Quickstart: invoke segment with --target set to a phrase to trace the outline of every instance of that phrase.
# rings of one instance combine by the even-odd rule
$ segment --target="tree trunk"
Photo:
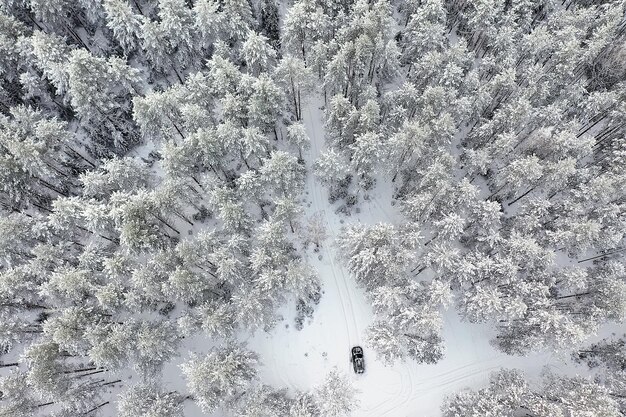
[[[175,210],[174,214],[181,219],[187,223],[191,226],[194,226],[194,223],[190,220],[183,214],[176,211]]]
[[[133,2],[137,9],[141,15],[145,16],[137,0],[133,0]]]
[[[37,176],[33,176],[34,180],[35,179],[43,185],[50,190],[55,192],[65,197],[69,197],[70,196],[66,193],[60,190],[56,187],[45,180],[44,180]]]
[[[535,186],[533,187],[532,187],[527,191],[516,198],[511,202],[507,205],[510,207],[511,206],[534,190],[537,187]]]
[[[91,367],[87,368],[82,368],[74,370],[69,371],[65,371],[62,373],[66,374],[69,374],[82,372],[91,371],[98,369],[97,367]]]
[[[99,385],[101,386],[99,387],[102,387],[110,385],[121,382],[123,381],[120,379],[112,381]]]
[[[175,233],[180,234],[180,232],[175,228],[168,223],[159,216],[157,214],[151,213],[154,217],[169,228],[175,232]]]
[[[298,122],[300,119],[298,105],[297,96],[294,81],[293,82],[293,77],[290,77],[291,90],[292,94],[296,119]]]
[[[556,297],[553,299],[559,300],[566,299],[570,298],[583,296],[588,295],[593,293],[591,292],[586,292],[582,293],[578,293],[565,296]]]
[[[102,407],[110,403],[107,401],[89,410],[82,414],[85,415],[86,415],[92,412],[97,410]]]
[[[297,119],[299,122],[302,118],[302,108],[301,93],[299,89],[298,88],[297,97],[297,104],[298,114]]]
[[[595,256],[578,261],[578,263],[580,263],[596,259],[600,258],[624,251],[626,248],[622,248],[611,252],[609,252]]]
[[[97,374],[101,373],[106,371],[106,369],[101,369],[91,372],[76,376],[76,378],[80,378]]]

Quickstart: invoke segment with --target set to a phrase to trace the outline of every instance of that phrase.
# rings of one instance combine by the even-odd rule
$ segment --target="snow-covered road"
[[[489,343],[492,333],[487,326],[461,322],[453,309],[446,311],[444,335],[447,348],[445,358],[436,365],[420,365],[413,363],[400,363],[386,367],[367,346],[365,331],[373,319],[372,311],[363,291],[336,257],[336,249],[333,243],[341,228],[346,222],[360,222],[370,224],[386,221],[392,222],[399,217],[396,210],[391,205],[391,187],[379,186],[370,201],[360,203],[360,212],[349,217],[335,213],[335,208],[328,203],[327,190],[318,183],[309,170],[305,193],[306,215],[321,213],[327,227],[328,238],[318,255],[311,252],[309,262],[315,267],[323,285],[323,295],[312,320],[300,332],[293,327],[294,306],[287,307],[281,312],[285,319],[269,334],[260,331],[248,340],[249,347],[259,353],[263,364],[260,375],[263,382],[279,388],[286,387],[293,393],[297,390],[307,390],[321,382],[328,371],[335,367],[350,375],[359,392],[360,409],[353,413],[353,417],[401,417],[406,416],[435,417],[440,415],[440,406],[446,396],[467,387],[478,387],[487,383],[490,372],[502,367],[523,369],[530,378],[537,376],[545,368],[556,368],[563,372],[567,358],[550,353],[536,354],[525,358],[508,356],[495,350]],[[324,147],[323,112],[320,108],[322,101],[310,103],[304,113],[304,121],[311,140],[311,148],[308,155],[309,167]],[[358,343],[365,347],[366,373],[358,376],[351,371],[349,359],[350,348]],[[569,364],[569,372],[574,372]]]

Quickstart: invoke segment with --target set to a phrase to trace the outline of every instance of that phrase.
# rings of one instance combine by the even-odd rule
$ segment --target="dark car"
[[[363,353],[363,349],[359,346],[356,346],[351,349],[351,361],[353,365],[354,372],[358,374],[362,374],[365,370]]]

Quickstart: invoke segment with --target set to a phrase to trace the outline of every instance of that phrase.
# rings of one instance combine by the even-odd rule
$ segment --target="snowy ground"
[[[292,393],[296,390],[306,390],[321,382],[328,371],[335,366],[349,374],[359,391],[361,407],[353,417],[414,416],[440,416],[439,408],[445,396],[468,387],[475,387],[487,384],[489,373],[502,367],[523,369],[529,377],[536,376],[546,367],[565,373],[568,354],[543,353],[527,357],[511,357],[495,350],[489,343],[492,333],[487,326],[462,323],[452,308],[446,312],[444,335],[447,347],[445,359],[434,365],[418,365],[414,363],[397,364],[392,367],[383,365],[365,343],[365,329],[373,320],[372,311],[363,291],[336,257],[333,242],[344,222],[361,222],[368,224],[398,219],[398,213],[391,205],[391,187],[379,186],[369,202],[360,203],[361,212],[348,217],[335,213],[335,209],[329,204],[326,191],[309,173],[305,197],[310,204],[307,208],[308,215],[318,212],[323,213],[329,237],[321,252],[322,260],[311,252],[310,262],[316,269],[322,281],[324,293],[311,322],[306,324],[303,330],[297,331],[293,325],[293,308],[283,311],[284,320],[269,334],[260,331],[248,339],[249,347],[259,353],[262,361],[261,376],[262,381],[277,387],[287,387]],[[320,102],[309,105],[304,117],[312,144],[308,160],[313,162],[325,145]],[[349,357],[350,347],[361,344],[365,347],[366,373],[358,376],[352,372]]]
[[[399,363],[393,366],[385,366],[367,346],[365,331],[373,319],[372,310],[363,290],[357,286],[355,280],[336,258],[336,251],[333,243],[342,226],[350,221],[371,224],[379,222],[397,222],[400,218],[396,208],[391,205],[391,187],[380,183],[369,201],[360,203],[360,212],[349,216],[335,213],[336,208],[329,204],[326,189],[317,182],[311,173],[311,165],[324,147],[323,112],[320,108],[322,101],[310,104],[304,114],[305,123],[312,143],[308,156],[309,172],[304,196],[307,216],[321,212],[326,223],[328,238],[319,253],[308,251],[310,264],[315,267],[323,285],[323,294],[312,319],[299,331],[294,327],[295,305],[285,306],[279,313],[285,318],[269,333],[259,330],[252,337],[248,334],[240,336],[261,358],[260,382],[279,388],[287,388],[292,395],[298,390],[308,390],[321,381],[334,366],[349,375],[359,392],[360,408],[351,417],[400,417],[409,416],[432,417],[440,416],[440,406],[446,396],[468,387],[476,388],[486,385],[490,373],[503,367],[522,369],[530,379],[536,377],[545,370],[568,374],[585,373],[584,368],[577,368],[569,358],[570,352],[557,353],[545,352],[523,357],[508,356],[494,349],[489,343],[494,333],[488,326],[462,322],[452,307],[445,313],[444,336],[446,347],[445,358],[435,365],[418,365],[414,363]],[[212,347],[201,334],[185,341],[183,351],[190,350],[165,366],[164,379],[170,388],[185,392],[184,381],[181,377],[179,364],[189,359],[189,352],[204,353]],[[365,349],[366,371],[363,375],[355,375],[352,371],[349,355],[350,347],[361,344]],[[204,415],[192,401],[186,401],[185,416],[200,417]]]

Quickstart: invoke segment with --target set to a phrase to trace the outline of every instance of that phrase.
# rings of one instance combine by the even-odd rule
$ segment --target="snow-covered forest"
[[[626,2],[613,0],[0,0],[0,417],[203,417],[404,417],[617,417],[626,415],[626,107]],[[350,362],[350,348],[363,345],[366,373],[355,375]]]

